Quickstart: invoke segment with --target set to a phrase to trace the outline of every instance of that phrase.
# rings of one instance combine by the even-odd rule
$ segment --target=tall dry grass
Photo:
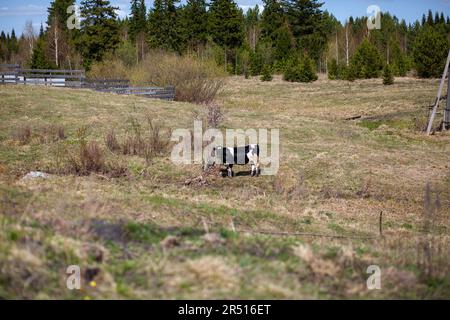
[[[166,86],[175,86],[175,100],[196,103],[209,103],[213,101],[216,95],[223,86],[225,76],[223,70],[220,69],[214,61],[200,59],[189,55],[181,56],[175,54],[159,51],[151,51],[144,60],[134,67],[131,73],[131,80],[134,85],[147,86],[145,85]]]

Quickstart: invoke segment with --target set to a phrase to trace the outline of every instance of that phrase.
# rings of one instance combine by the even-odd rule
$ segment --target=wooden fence
[[[169,100],[173,100],[175,96],[175,89],[173,86],[163,87],[132,87],[129,80],[119,79],[86,79],[84,70],[62,70],[40,69],[21,69],[19,65],[11,64],[0,64],[0,84],[44,85],[49,86],[79,88],[87,88],[98,91],[129,95],[137,95],[150,98]]]

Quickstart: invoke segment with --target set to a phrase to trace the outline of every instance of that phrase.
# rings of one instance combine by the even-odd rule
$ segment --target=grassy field
[[[280,128],[280,171],[274,176],[222,178],[215,174],[203,173],[200,166],[176,166],[169,160],[170,151],[149,158],[112,152],[106,148],[104,136],[113,128],[120,140],[130,135],[137,120],[144,129],[147,116],[164,128],[192,128],[194,119],[204,107],[186,103],[161,101],[82,90],[36,87],[0,86],[0,298],[128,299],[237,298],[287,299],[310,298],[410,298],[415,299],[450,298],[450,131],[427,137],[419,129],[425,122],[427,109],[422,107],[433,103],[438,81],[398,78],[394,86],[384,87],[381,80],[348,82],[321,80],[311,84],[291,84],[276,78],[271,82],[235,77],[228,80],[218,99],[226,113],[222,128]],[[65,169],[72,153],[80,146],[80,140],[97,141],[109,170],[82,176]],[[81,290],[67,290],[66,267],[79,264],[83,278]],[[381,290],[368,290],[366,284],[370,264],[381,268]],[[48,178],[23,178],[30,170],[50,173]],[[379,236],[379,212],[383,212],[383,237]],[[344,120],[355,115],[362,118],[352,121]]]

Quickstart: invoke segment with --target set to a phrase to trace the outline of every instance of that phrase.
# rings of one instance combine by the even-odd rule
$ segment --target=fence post
[[[449,69],[447,80],[448,84],[447,97],[446,106],[444,110],[444,116],[443,129],[445,130],[450,129],[450,71]]]

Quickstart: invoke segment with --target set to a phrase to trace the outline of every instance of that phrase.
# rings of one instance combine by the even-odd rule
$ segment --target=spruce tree
[[[392,70],[392,67],[388,64],[386,64],[383,71],[383,84],[386,85],[393,85],[394,83],[394,78]]]
[[[146,32],[147,25],[146,12],[146,6],[144,0],[131,0],[131,13],[130,17],[128,21],[129,25],[129,31],[130,39],[134,42],[138,34]]]
[[[319,59],[326,46],[327,38],[324,29],[323,13],[321,9],[323,3],[321,3],[317,0],[284,0],[284,9],[286,12],[288,21],[293,35],[297,41],[298,47],[308,52],[311,57],[315,60]]]
[[[280,0],[263,0],[264,6],[264,10],[261,16],[261,36],[263,40],[268,41],[274,41],[278,38],[276,32],[282,27],[285,21],[285,17],[283,9]]]
[[[262,72],[261,81],[272,81],[273,78],[272,73],[272,69],[270,65],[266,64],[265,64],[262,69]]]
[[[338,68],[338,64],[336,60],[337,59],[332,59],[330,63],[328,65],[328,79],[333,80],[339,79],[338,72],[339,72]]]
[[[210,4],[208,26],[209,32],[214,42],[225,49],[225,50],[239,47],[242,43],[243,39],[243,19],[242,14],[236,3],[232,0],[212,0]]]
[[[81,23],[81,36],[77,39],[83,60],[84,66],[88,69],[93,61],[100,61],[106,53],[113,51],[117,46],[119,42],[119,25],[115,11],[119,8],[111,6],[109,0],[82,0],[80,10],[82,19]]]
[[[372,78],[377,78],[382,68],[382,60],[377,48],[366,39],[359,45],[359,46],[356,50],[354,56],[352,57],[351,64],[355,73],[356,78],[363,78],[367,79]]]
[[[446,35],[436,31],[431,27],[425,26],[418,34],[415,40],[413,52],[414,61],[417,72],[420,77],[425,78],[441,77],[443,72],[449,48],[449,44]]]
[[[155,0],[149,15],[149,42],[150,46],[181,53],[184,45],[180,12],[177,6],[178,0]]]
[[[286,81],[295,82],[312,82],[318,79],[315,69],[314,62],[306,54],[301,56],[297,56],[291,57],[288,61],[282,78]]]
[[[206,44],[207,40],[208,15],[206,7],[206,0],[188,0],[186,5],[184,9],[184,26],[186,30],[186,40],[189,47],[196,49]]]

